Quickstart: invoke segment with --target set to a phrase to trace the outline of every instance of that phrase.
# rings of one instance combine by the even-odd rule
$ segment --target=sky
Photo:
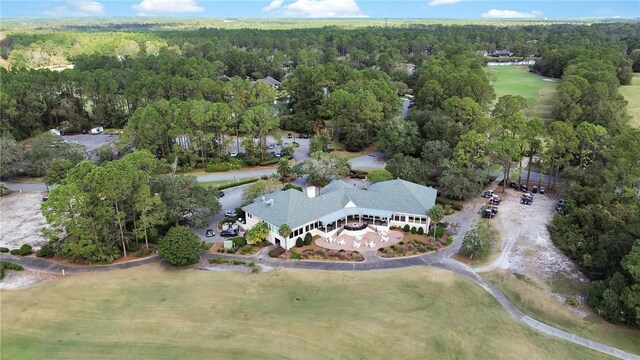
[[[462,18],[475,19],[498,19],[502,18],[537,19],[614,18],[640,18],[640,0],[626,1],[610,0],[594,1],[562,0],[558,1],[526,0],[497,1],[475,0],[397,0],[393,1],[371,0],[213,0],[19,0],[1,0],[0,5],[0,18],[45,18],[78,17],[145,16],[236,18],[336,18],[346,17],[458,19]]]

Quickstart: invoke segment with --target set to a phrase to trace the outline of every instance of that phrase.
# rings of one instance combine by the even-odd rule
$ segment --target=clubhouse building
[[[304,237],[307,232],[314,236],[318,235],[327,239],[347,233],[360,234],[367,231],[384,232],[388,231],[390,226],[406,226],[421,228],[426,232],[430,224],[429,211],[435,204],[437,193],[433,188],[398,179],[371,184],[367,189],[359,189],[341,180],[335,180],[322,189],[318,195],[315,187],[306,188],[306,193],[293,189],[271,193],[255,199],[253,203],[243,207],[246,217],[245,228],[248,229],[262,221],[268,225],[270,231],[267,240],[286,249],[293,248],[297,237]],[[278,234],[279,226],[286,224],[292,229],[292,233],[286,238]]]

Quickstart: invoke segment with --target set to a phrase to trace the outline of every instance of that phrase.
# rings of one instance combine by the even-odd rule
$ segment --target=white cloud
[[[204,11],[204,8],[199,5],[195,0],[144,0],[138,4],[133,5],[132,8],[137,11],[137,15],[142,16],[177,13],[200,12]]]
[[[496,18],[505,19],[510,18],[508,19],[515,18],[537,18],[542,16],[544,14],[540,11],[523,12],[512,10],[506,10],[492,9],[487,12],[480,15],[484,18]]]
[[[464,1],[462,0],[432,0],[426,5],[434,7],[435,6],[453,4],[458,3]]]
[[[270,11],[274,9],[267,10],[266,8],[271,8],[274,3],[278,5],[276,15],[288,17],[328,18],[331,17],[369,17],[363,13],[355,0],[296,0],[289,4],[283,6],[284,1],[274,0],[270,5],[262,9],[266,11]]]
[[[69,4],[75,8],[79,16],[91,16],[100,15],[104,14],[104,5],[98,1],[88,0],[70,0]]]
[[[262,10],[268,12],[274,10],[278,8],[283,4],[284,0],[273,0],[270,4],[262,8]]]
[[[76,17],[99,16],[104,15],[104,5],[98,1],[90,0],[69,0],[63,5],[57,6],[48,10],[44,11],[43,15],[55,17]]]

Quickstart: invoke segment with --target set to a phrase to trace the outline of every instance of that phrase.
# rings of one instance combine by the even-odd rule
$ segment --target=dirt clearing
[[[487,264],[476,269],[477,272],[486,272],[496,269],[502,269],[524,274],[538,282],[551,283],[561,272],[565,276],[570,276],[572,280],[586,281],[583,275],[578,271],[573,262],[557,249],[552,243],[547,226],[555,214],[555,206],[559,197],[552,194],[534,194],[534,199],[531,205],[519,204],[523,193],[509,188],[503,194],[499,188],[496,192],[502,199],[497,216],[491,220],[492,227],[499,235],[500,241],[495,245],[499,255]]]
[[[48,242],[47,238],[42,234],[41,229],[47,225],[45,220],[41,213],[40,208],[43,197],[45,193],[35,192],[15,192],[0,198],[0,246],[12,249],[17,248],[24,244],[29,244],[34,247],[38,248]]]

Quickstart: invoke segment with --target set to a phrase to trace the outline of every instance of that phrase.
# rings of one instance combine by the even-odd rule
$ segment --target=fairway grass
[[[607,322],[591,312],[585,319],[569,310],[567,306],[560,303],[545,292],[540,285],[528,279],[518,280],[510,273],[500,270],[481,275],[505,294],[521,311],[540,321],[591,340],[597,341],[636,354],[640,354],[640,331],[616,326]]]
[[[633,77],[631,85],[624,86],[620,87],[620,92],[628,103],[627,108],[628,113],[631,117],[630,124],[635,127],[640,127],[640,74],[633,74]]]
[[[358,272],[330,272],[282,269],[256,275],[241,273],[190,270],[168,271],[156,264],[121,271],[68,276],[53,282],[22,290],[2,291],[1,304],[2,326],[2,359],[179,359],[204,358],[227,359],[392,359],[409,358],[432,359],[583,359],[608,358],[601,354],[536,332],[508,316],[498,303],[478,286],[468,280],[443,270],[421,267],[384,271]]]
[[[519,95],[534,101],[533,107],[530,115],[538,117],[544,120],[552,120],[551,114],[555,92],[558,83],[554,80],[543,77],[530,72],[527,66],[490,66],[487,70],[496,77],[496,82],[493,84],[496,95],[496,99],[505,95]]]

